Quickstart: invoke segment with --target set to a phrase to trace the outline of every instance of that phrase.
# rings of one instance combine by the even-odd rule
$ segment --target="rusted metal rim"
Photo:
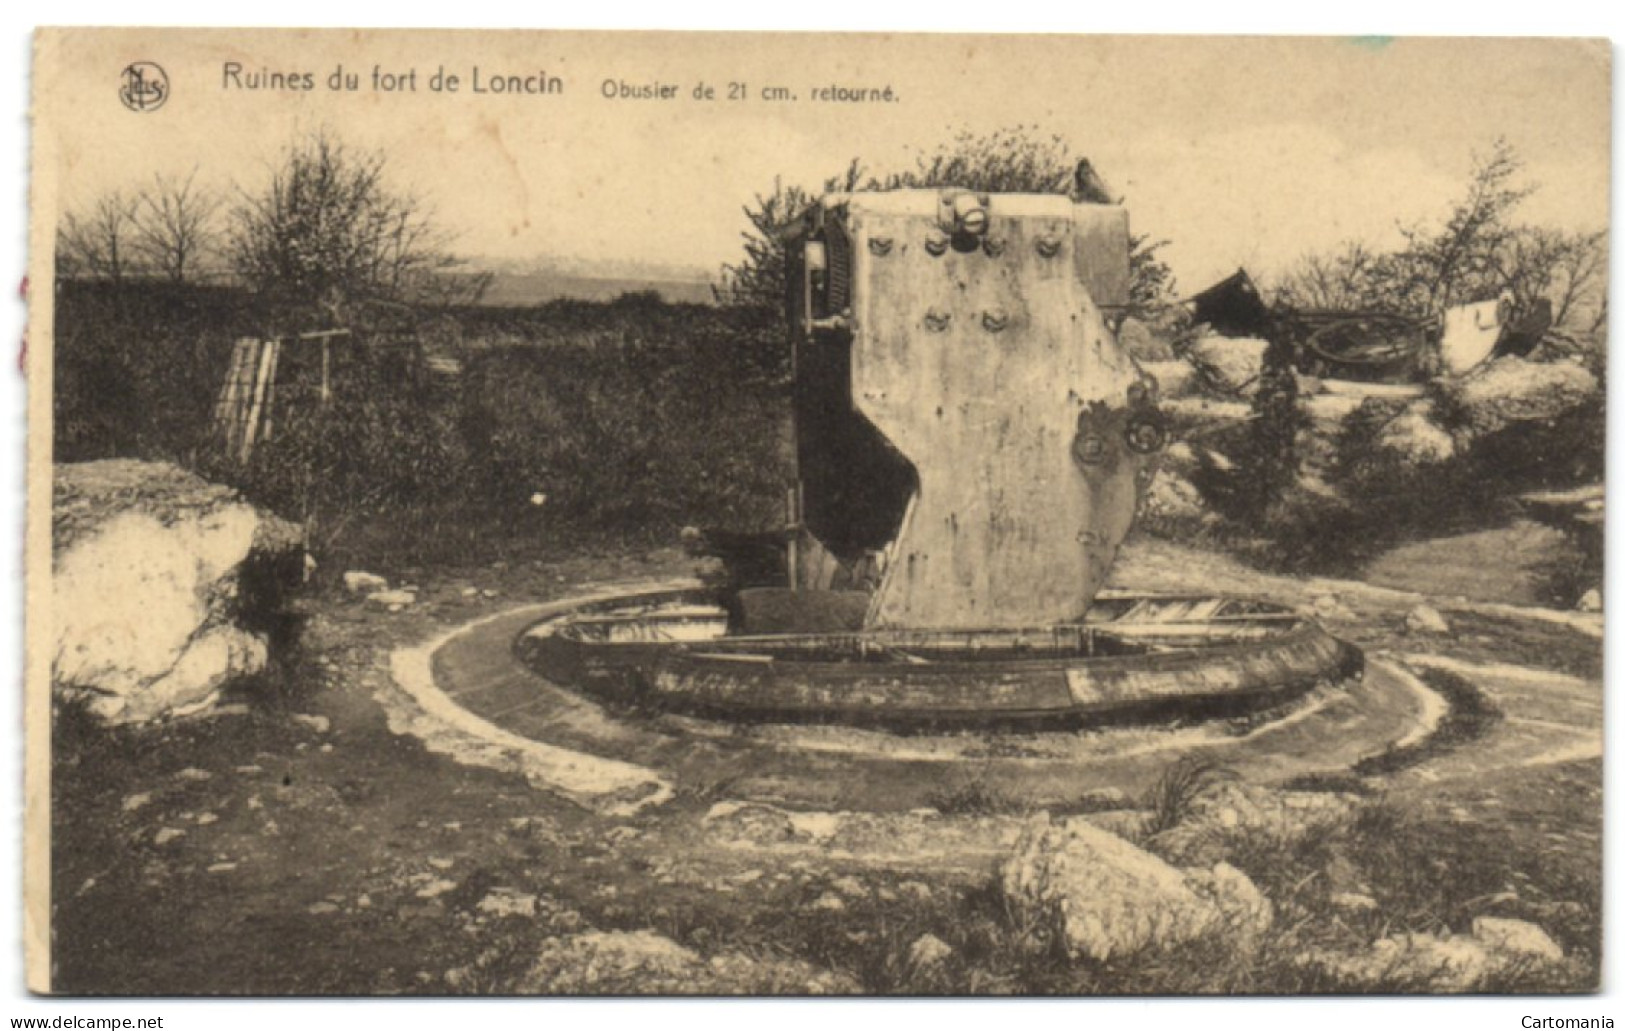
[[[701,591],[667,590],[598,601],[558,614],[529,627],[515,642],[520,660],[555,683],[568,684],[623,705],[726,720],[842,724],[911,731],[963,728],[1043,729],[1229,717],[1275,707],[1314,687],[1360,674],[1363,655],[1288,608],[1241,597],[1104,594],[1082,622],[1047,627],[964,629],[883,629],[838,633],[727,636],[727,614]]]

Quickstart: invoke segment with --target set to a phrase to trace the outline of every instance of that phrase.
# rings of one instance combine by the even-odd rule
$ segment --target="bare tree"
[[[56,258],[59,269],[66,275],[82,275],[118,281],[139,267],[138,229],[137,218],[139,202],[122,191],[111,191],[104,194],[83,213],[67,213],[58,229]]]
[[[1515,230],[1509,219],[1515,209],[1536,187],[1516,182],[1524,164],[1504,138],[1496,140],[1487,154],[1476,154],[1466,196],[1455,205],[1444,225],[1434,228],[1422,224],[1400,227],[1406,245],[1373,269],[1383,292],[1417,314],[1435,315],[1456,304],[1492,296],[1504,286],[1496,254],[1507,246]]]
[[[717,299],[724,304],[775,310],[784,303],[786,266],[784,234],[819,196],[796,185],[787,185],[776,176],[771,193],[757,195],[754,204],[743,209],[750,227],[741,233],[744,253],[740,263],[723,265],[721,286],[714,289]],[[865,171],[855,158],[843,174],[825,181],[824,192],[852,191],[861,187]]]
[[[454,266],[445,235],[435,227],[429,210],[419,197],[392,189],[386,182],[384,154],[352,150],[324,130],[292,142],[262,193],[247,195],[233,214],[229,245],[233,266],[253,287],[287,301],[315,305],[334,313],[355,302],[370,299],[406,300]]]
[[[218,195],[196,184],[197,172],[196,168],[183,179],[158,175],[150,188],[142,192],[137,202],[135,245],[147,264],[172,281],[180,283],[196,273],[200,260],[214,245],[217,233],[214,220],[222,202]]]
[[[1350,311],[1382,306],[1377,291],[1379,277],[1376,270],[1383,259],[1360,242],[1348,241],[1331,254],[1311,254],[1303,256],[1277,286],[1275,292],[1278,301],[1294,308]]]
[[[1561,329],[1584,320],[1584,312],[1593,314],[1603,302],[1606,290],[1607,264],[1606,231],[1574,232],[1542,227],[1522,227],[1509,236],[1496,256],[1498,277],[1519,301],[1527,304],[1538,298],[1547,298],[1552,304],[1553,325]]]
[[[1536,189],[1519,181],[1523,163],[1506,143],[1498,139],[1488,153],[1476,157],[1466,191],[1442,223],[1401,226],[1404,245],[1389,253],[1374,252],[1362,243],[1349,242],[1333,253],[1305,255],[1275,288],[1277,300],[1295,307],[1336,310],[1381,309],[1429,317],[1459,303],[1493,298],[1508,289],[1525,307],[1541,297],[1552,302],[1554,324],[1560,327],[1590,318],[1605,302],[1607,257],[1605,232],[1574,232],[1513,222],[1516,207]]]

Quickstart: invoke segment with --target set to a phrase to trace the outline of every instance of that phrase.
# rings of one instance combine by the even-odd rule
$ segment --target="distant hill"
[[[715,303],[711,285],[715,271],[702,267],[667,264],[630,259],[585,259],[555,256],[540,256],[526,259],[469,257],[463,267],[471,274],[484,272],[494,277],[480,304],[487,306],[531,306],[559,299],[609,301],[627,293],[652,291],[670,303]]]
[[[562,298],[601,301],[612,300],[626,293],[654,291],[666,302],[710,304],[715,303],[710,281],[703,279],[664,279],[607,277],[547,271],[531,272],[492,271],[492,283],[479,302],[482,306],[501,307],[521,307],[535,305]]]
[[[457,271],[446,274],[449,279],[464,280],[480,275],[491,275],[491,282],[478,304],[487,307],[529,307],[560,299],[610,301],[628,293],[654,291],[667,303],[715,304],[712,276],[702,269],[635,262],[568,262],[543,259],[530,261],[475,259],[462,263]],[[222,287],[242,286],[240,278],[226,266],[201,269],[190,277],[201,283]],[[127,280],[161,282],[161,277],[139,271],[126,274]],[[92,281],[98,277],[72,273],[58,276],[63,281]]]

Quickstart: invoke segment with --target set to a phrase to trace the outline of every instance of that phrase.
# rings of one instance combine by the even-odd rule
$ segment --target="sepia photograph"
[[[1613,49],[1607,39],[1537,38],[58,27],[33,34],[28,222],[25,961],[29,991],[67,997],[825,997],[1593,996],[1604,988],[1604,535]]]

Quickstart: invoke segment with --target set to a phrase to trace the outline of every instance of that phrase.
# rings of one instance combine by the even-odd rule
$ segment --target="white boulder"
[[[1167,468],[1157,470],[1144,496],[1142,514],[1147,517],[1157,517],[1179,520],[1200,519],[1209,513],[1208,505],[1198,488],[1182,475]]]
[[[389,589],[389,583],[386,578],[366,571],[356,570],[345,571],[342,578],[345,589],[352,594],[368,594]]]
[[[1509,957],[1518,956],[1549,963],[1560,962],[1564,957],[1563,949],[1540,927],[1527,921],[1509,918],[1481,916],[1475,918],[1472,925],[1472,935],[1500,955]]]
[[[1433,420],[1433,405],[1431,401],[1412,402],[1395,418],[1382,427],[1376,438],[1376,447],[1391,452],[1407,462],[1420,465],[1442,462],[1454,457],[1456,453],[1456,444],[1451,434]]]
[[[1210,870],[1184,872],[1125,840],[1078,818],[1052,824],[1046,814],[1030,823],[999,873],[1002,891],[1013,911],[1031,926],[1056,928],[1069,955],[1102,962],[1149,949],[1162,949],[1211,934],[1223,935],[1241,948],[1255,942],[1272,922],[1272,906],[1240,871],[1221,863]]]
[[[1543,965],[1563,962],[1563,951],[1541,928],[1528,922],[1507,918],[1479,917],[1474,920],[1471,934],[1402,934],[1385,937],[1356,953],[1333,953],[1317,950],[1308,951],[1299,958],[1301,965],[1317,967],[1353,987],[1408,991],[1470,992],[1481,989],[1488,978],[1532,964]]]
[[[1600,388],[1596,377],[1582,365],[1567,361],[1540,363],[1513,357],[1503,357],[1478,368],[1449,387],[1450,403],[1456,409],[1463,424],[1473,435],[1484,435],[1520,422],[1535,422],[1553,419],[1598,396]]]
[[[1447,634],[1451,632],[1451,627],[1445,618],[1437,609],[1425,604],[1420,604],[1413,607],[1405,616],[1405,625],[1408,632],[1414,633]]]
[[[291,548],[297,536],[287,524],[259,512],[230,491],[167,465],[124,460],[57,467],[53,506],[52,677],[56,691],[83,699],[90,711],[108,722],[130,722],[183,713],[208,705],[226,682],[262,671],[268,659],[266,639],[233,623],[240,569],[251,553]]]
[[[1269,342],[1258,338],[1236,338],[1217,336],[1206,336],[1196,341],[1187,352],[1189,359],[1201,372],[1207,383],[1225,395],[1249,397],[1256,393],[1263,368],[1263,360]]]

